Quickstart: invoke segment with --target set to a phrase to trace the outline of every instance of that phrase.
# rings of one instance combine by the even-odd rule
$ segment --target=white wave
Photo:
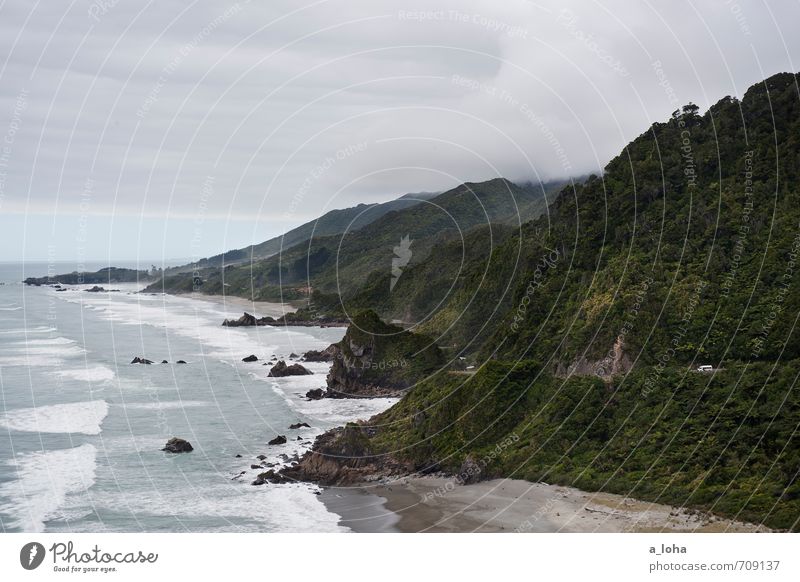
[[[98,513],[102,514],[107,510],[118,514],[122,511],[136,517],[141,524],[146,524],[148,516],[173,517],[176,521],[172,531],[182,531],[181,520],[191,522],[185,526],[193,531],[230,531],[247,532],[265,531],[282,532],[345,532],[349,529],[338,525],[339,516],[328,511],[314,493],[317,488],[308,484],[292,484],[255,487],[244,481],[229,481],[230,476],[222,475],[223,479],[229,483],[207,487],[195,487],[191,482],[177,478],[171,481],[159,481],[158,488],[143,488],[134,495],[129,491],[118,492],[114,490],[92,491],[91,501]],[[226,525],[198,529],[193,522],[208,516],[227,521]],[[98,531],[97,524],[70,523],[64,530],[75,532],[85,527],[87,531]],[[114,525],[106,522],[99,530],[104,531],[114,531]],[[175,503],[175,499],[190,499],[188,503]]]
[[[108,404],[103,399],[94,401],[52,405],[8,411],[0,419],[0,425],[12,430],[26,432],[63,433],[80,433],[90,435],[100,434],[102,422],[108,413]]]
[[[101,365],[60,371],[56,373],[61,377],[79,381],[92,382],[110,382],[115,378],[115,374],[113,370]]]
[[[14,334],[23,335],[34,333],[40,333],[53,332],[58,330],[54,327],[42,326],[38,326],[33,328],[22,328],[7,330],[0,331],[0,334]]]
[[[68,338],[62,337],[57,337],[53,338],[31,339],[21,341],[13,342],[9,345],[34,346],[46,346],[69,345],[73,345],[77,342]]]
[[[71,339],[62,337],[50,338],[28,339],[9,343],[4,347],[3,352],[4,356],[0,358],[0,366],[18,366],[37,367],[41,366],[50,367],[63,365],[66,358],[73,358],[86,354],[86,350]]]
[[[50,520],[61,520],[81,515],[72,510],[65,512],[61,510],[69,496],[82,493],[94,485],[96,470],[96,450],[93,445],[86,444],[70,449],[22,454],[7,464],[15,469],[17,479],[0,486],[0,497],[5,499],[0,505],[0,512],[13,516],[9,526],[28,532],[44,532],[46,522]]]
[[[0,311],[17,311],[22,309],[22,307],[20,306],[3,306],[5,307],[0,307]]]
[[[183,401],[163,401],[132,403],[126,403],[124,407],[128,409],[155,410],[178,409],[203,407],[212,405],[212,403],[207,401],[197,401],[185,400]]]
[[[80,298],[85,308],[104,308],[96,315],[118,325],[145,326],[167,329],[168,333],[194,340],[200,344],[202,354],[207,357],[238,362],[244,357],[252,353],[267,359],[278,352],[287,354],[291,352],[302,353],[311,349],[323,349],[335,341],[341,340],[345,328],[324,328],[320,337],[315,337],[313,328],[299,330],[293,329],[268,327],[246,328],[226,328],[221,326],[222,319],[232,316],[230,312],[212,309],[210,303],[193,299],[169,296],[127,295],[113,294],[107,298],[91,297]],[[69,298],[62,298],[67,301],[75,301]]]

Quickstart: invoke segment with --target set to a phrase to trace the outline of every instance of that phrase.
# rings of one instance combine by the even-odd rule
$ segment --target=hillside
[[[502,178],[480,183],[468,183],[409,207],[389,212],[356,230],[348,230],[346,235],[316,236],[265,260],[226,266],[224,270],[215,268],[199,269],[199,277],[190,273],[167,275],[162,281],[150,286],[147,291],[222,293],[264,300],[288,300],[308,298],[308,288],[324,293],[345,297],[357,291],[372,276],[399,277],[405,269],[424,260],[435,246],[447,241],[459,240],[476,227],[488,225],[486,244],[491,246],[494,229],[508,229],[504,225],[516,226],[539,215],[545,209],[545,194],[555,188],[553,184],[519,186]]]
[[[354,207],[332,210],[315,219],[288,231],[284,234],[255,245],[229,251],[200,260],[195,263],[169,269],[166,274],[191,272],[197,268],[202,269],[263,259],[279,253],[302,242],[306,242],[313,236],[327,236],[340,234],[348,230],[357,230],[390,212],[407,208],[436,196],[438,193],[421,192],[407,194],[397,199],[383,203],[361,204]]]
[[[444,470],[465,481],[504,476],[566,484],[692,507],[795,531],[800,520],[798,433],[800,402],[797,386],[800,345],[795,327],[800,313],[800,203],[800,94],[795,74],[778,74],[750,88],[740,100],[726,96],[702,115],[691,103],[637,137],[599,175],[563,190],[544,215],[483,248],[480,240],[466,246],[462,269],[451,268],[459,250],[440,243],[425,259],[407,269],[390,295],[382,284],[368,286],[352,296],[397,311],[406,299],[419,323],[414,328],[434,336],[453,361],[459,353],[477,366],[475,375],[446,370],[414,387],[400,403],[362,427],[348,427],[348,442],[358,442],[356,458],[338,464],[393,472]],[[713,364],[713,373],[694,371],[699,364]],[[428,280],[437,300],[423,297]],[[339,436],[329,434],[322,441],[327,448]]]

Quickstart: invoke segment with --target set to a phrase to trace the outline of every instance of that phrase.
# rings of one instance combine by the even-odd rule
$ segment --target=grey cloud
[[[330,208],[389,198],[410,191],[445,189],[461,181],[487,179],[499,174],[518,179],[558,177],[597,170],[646,127],[689,100],[706,107],[726,94],[740,95],[751,83],[780,70],[794,70],[800,42],[789,28],[798,18],[797,4],[742,0],[710,3],[542,2],[474,0],[467,2],[332,1],[303,5],[292,2],[116,2],[39,6],[16,0],[4,3],[0,16],[0,47],[7,58],[0,71],[0,135],[11,119],[20,90],[30,91],[4,179],[0,213],[49,212],[57,199],[61,213],[77,212],[88,180],[92,182],[91,213],[191,217],[198,214],[202,184],[212,174],[215,192],[203,211],[218,219],[263,220],[290,226]],[[364,142],[368,146],[317,173],[318,167],[343,149]]]

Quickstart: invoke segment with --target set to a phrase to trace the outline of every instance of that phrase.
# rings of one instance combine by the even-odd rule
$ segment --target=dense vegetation
[[[648,392],[648,366],[606,383],[595,377],[573,376],[565,380],[544,372],[534,361],[488,362],[473,376],[446,372],[418,386],[393,408],[369,422],[378,432],[368,442],[371,453],[410,462],[418,472],[442,469],[458,475],[469,456],[478,470],[477,478],[508,477],[573,485],[586,490],[603,490],[659,502],[706,509],[728,517],[764,523],[774,528],[797,529],[800,512],[800,484],[796,481],[800,462],[796,433],[800,410],[800,396],[794,388],[800,363],[797,359],[775,367],[769,363],[735,364],[713,375],[675,368],[665,371],[658,390]]]
[[[334,209],[316,219],[288,231],[284,234],[255,245],[229,251],[210,257],[201,259],[196,263],[170,269],[167,274],[190,273],[196,269],[204,269],[265,259],[289,249],[314,237],[335,235],[361,228],[390,212],[407,208],[436,196],[435,193],[422,192],[405,195],[395,200],[383,203],[362,204],[344,209]]]
[[[346,302],[372,277],[386,277],[388,293],[390,276],[424,260],[439,245],[458,239],[484,224],[490,233],[504,225],[516,226],[541,214],[545,207],[545,193],[557,187],[555,183],[519,186],[501,178],[477,184],[468,183],[423,202],[389,212],[355,230],[349,229],[345,234],[317,235],[268,259],[227,266],[223,268],[204,268],[195,273],[169,274],[147,291],[188,292],[194,290],[204,293],[237,295],[260,300],[287,300],[308,299],[309,289],[339,296]]]
[[[597,176],[564,189],[543,216],[501,237],[489,250],[479,243],[449,248],[446,242],[406,271],[390,295],[383,284],[366,285],[360,297],[390,312],[431,308],[425,287],[440,293],[450,276],[456,284],[417,326],[480,368],[474,375],[445,370],[414,388],[397,406],[372,420],[365,430],[371,455],[392,457],[423,471],[438,467],[455,473],[476,465],[481,477],[510,476],[619,492],[645,499],[695,507],[795,531],[800,517],[798,439],[800,404],[796,389],[800,349],[795,328],[800,312],[800,268],[800,96],[796,74],[779,74],[749,89],[741,101],[727,96],[701,115],[691,103],[637,138]],[[453,276],[452,261],[462,248],[467,258]],[[713,364],[717,370],[708,374],[693,371],[698,364]]]
[[[422,334],[415,334],[400,327],[384,323],[374,311],[368,310],[354,316],[344,337],[337,345],[336,355],[328,379],[328,393],[339,392],[347,396],[377,395],[388,390],[405,390],[442,368],[445,356],[431,338]]]

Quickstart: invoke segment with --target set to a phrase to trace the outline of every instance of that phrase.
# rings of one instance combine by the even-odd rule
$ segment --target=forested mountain
[[[386,314],[415,320],[413,328],[438,338],[452,364],[414,386],[396,407],[333,438],[330,434],[318,454],[325,454],[332,438],[358,444],[345,466],[459,473],[465,481],[499,476],[561,483],[702,509],[796,531],[800,516],[800,93],[796,74],[778,74],[748,89],[741,100],[726,96],[703,114],[690,104],[652,125],[605,167],[603,174],[563,189],[545,213],[487,246],[488,232],[473,231],[461,241],[441,241],[421,261],[408,267],[392,289],[377,277],[349,298],[351,310],[371,304]],[[452,371],[459,355],[476,366],[476,373]],[[696,372],[697,365],[714,365],[713,372]]]
[[[325,235],[315,232],[314,236],[267,259],[226,266],[224,270],[215,267],[196,269],[199,273],[168,274],[163,280],[149,287],[148,291],[223,293],[265,300],[288,300],[309,298],[309,289],[346,298],[358,291],[370,277],[390,277],[425,259],[435,245],[466,237],[473,228],[485,225],[490,230],[508,231],[539,215],[546,207],[546,196],[559,188],[564,182],[520,186],[500,178],[480,183],[467,183],[431,198],[403,208],[390,211],[360,227],[331,235]],[[492,238],[485,243],[491,248]]]
[[[315,219],[288,231],[284,234],[255,245],[229,251],[197,261],[197,263],[169,269],[167,274],[175,274],[183,272],[191,272],[198,268],[202,269],[259,260],[275,255],[313,237],[336,235],[349,230],[356,230],[390,212],[407,208],[436,196],[437,193],[422,192],[407,194],[396,199],[383,203],[360,204],[349,208],[332,210]]]

